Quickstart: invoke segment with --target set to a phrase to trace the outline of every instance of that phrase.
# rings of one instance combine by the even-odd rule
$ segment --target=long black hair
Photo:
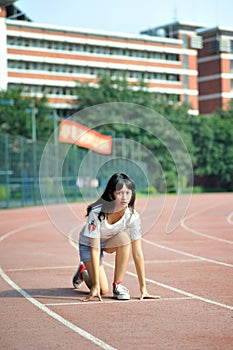
[[[136,198],[136,190],[134,182],[129,176],[123,173],[114,173],[109,180],[103,193],[99,199],[87,207],[87,212],[86,216],[88,216],[93,207],[100,205],[102,207],[98,216],[99,220],[103,219],[105,218],[107,213],[109,213],[113,212],[115,198],[114,197],[114,192],[120,190],[121,190],[124,185],[130,190],[132,191],[132,195],[128,206],[133,214],[135,200]]]

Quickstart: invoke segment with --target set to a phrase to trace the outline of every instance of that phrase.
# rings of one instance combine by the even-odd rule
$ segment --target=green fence
[[[146,174],[149,167],[143,160],[143,152],[140,146],[130,140],[120,139],[113,140],[113,153],[110,155],[103,155],[80,148],[74,145],[50,142],[33,142],[22,137],[5,135],[0,134],[0,208],[5,208],[38,205],[44,203],[55,203],[67,201],[76,201],[84,197],[91,198],[95,198],[97,193],[101,192],[105,185],[108,178],[115,172],[122,171],[127,173],[132,176],[139,191],[145,192],[149,186]]]

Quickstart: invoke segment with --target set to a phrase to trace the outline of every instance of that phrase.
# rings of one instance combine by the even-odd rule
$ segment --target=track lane
[[[28,235],[24,232],[21,237],[28,240],[27,244],[29,248],[29,241],[34,239],[35,236],[37,240],[35,247],[38,245],[44,249],[44,256],[49,254],[50,249],[52,252],[51,257],[56,264],[56,259],[58,263],[53,266],[47,264],[47,267],[51,267],[51,273],[53,274],[52,281],[45,280],[47,273],[50,273],[49,269],[46,269],[46,266],[41,266],[44,272],[40,275],[39,273],[37,278],[43,278],[43,281],[33,281],[34,285],[35,292],[40,284],[44,285],[48,284],[48,287],[50,284],[51,291],[50,295],[43,297],[39,295],[35,298],[43,305],[52,309],[52,311],[56,313],[73,324],[78,327],[79,325],[79,320],[75,318],[75,308],[81,308],[82,317],[84,318],[81,323],[84,328],[89,329],[86,327],[96,327],[93,322],[90,322],[90,318],[87,317],[87,315],[83,315],[84,310],[93,310],[95,313],[94,308],[101,309],[106,313],[106,318],[108,322],[112,322],[116,326],[116,320],[111,320],[112,315],[116,312],[119,312],[119,307],[124,318],[133,313],[135,318],[136,316],[143,315],[145,322],[142,319],[142,325],[145,325],[146,321],[151,319],[151,312],[156,309],[160,316],[162,324],[165,320],[160,312],[163,310],[163,314],[166,314],[167,306],[169,310],[171,308],[163,303],[172,303],[174,311],[179,303],[179,312],[183,315],[188,312],[186,308],[188,304],[195,308],[192,310],[198,310],[200,315],[203,313],[203,317],[214,312],[218,310],[219,320],[223,321],[224,319],[226,320],[228,314],[224,313],[220,311],[221,309],[226,310],[221,305],[212,304],[210,309],[206,309],[206,313],[199,310],[203,301],[203,300],[198,302],[190,296],[182,297],[178,295],[180,295],[180,291],[185,292],[185,290],[175,287],[170,283],[165,283],[161,282],[161,285],[157,285],[160,281],[154,277],[159,274],[165,277],[164,279],[171,282],[172,281],[169,276],[166,276],[165,270],[161,270],[157,269],[159,265],[166,267],[166,263],[160,264],[156,263],[156,268],[154,267],[153,260],[150,259],[150,264],[145,265],[150,269],[148,271],[150,278],[148,278],[148,283],[152,291],[155,286],[156,294],[159,289],[159,293],[162,294],[162,300],[154,302],[146,301],[141,302],[137,300],[136,295],[138,295],[138,291],[135,287],[136,278],[135,275],[131,269],[132,266],[130,266],[130,271],[128,271],[127,282],[132,290],[134,294],[132,301],[128,303],[119,303],[110,299],[109,296],[105,299],[104,303],[98,303],[96,302],[85,305],[79,301],[70,302],[70,305],[63,302],[63,306],[61,301],[60,303],[53,302],[49,302],[46,300],[54,298],[53,294],[56,291],[56,283],[55,285],[54,292],[51,287],[56,281],[60,279],[63,283],[67,279],[67,275],[72,274],[74,263],[79,257],[75,258],[76,253],[72,253],[65,243],[65,239],[68,240],[65,236],[63,241],[59,235],[56,231],[56,236],[58,241],[62,240],[62,243],[57,242],[55,243],[54,239],[48,239],[49,246],[52,242],[55,246],[51,248],[50,245],[47,250],[44,246],[40,245],[43,240],[43,235],[39,240],[38,235],[45,229],[46,223],[45,226],[40,224],[39,226],[33,226],[27,229],[29,230]],[[17,280],[16,281],[16,285],[21,286],[17,281],[22,282],[22,289],[26,285],[26,293],[29,288],[32,281],[30,281],[30,275],[26,276],[25,275],[26,272],[30,273],[30,266],[28,266],[28,270],[21,273],[20,275],[20,271],[15,271],[17,270],[16,265],[19,264],[20,254],[17,254],[17,264],[13,263],[12,269],[9,265],[13,259],[12,260],[8,258],[5,262],[7,261],[7,269],[4,265],[4,272],[10,273],[10,277]],[[161,261],[172,260],[175,255],[177,257],[176,262],[177,268],[180,269],[183,265],[188,263],[193,265],[194,261],[189,261],[192,256],[187,256],[187,260],[178,262],[180,254],[179,253],[166,250],[166,255],[164,250],[157,247],[151,248],[160,250],[164,253],[161,253]],[[175,248],[180,245],[181,239],[176,240],[176,232],[174,235],[164,238],[164,235],[156,236],[152,235],[153,241],[161,243],[162,242],[170,245],[172,244]],[[65,258],[72,264],[67,264],[63,266],[61,265],[62,259],[55,254],[56,250],[60,254],[61,250],[61,246],[65,244],[66,245],[65,252],[72,255],[73,254],[73,258]],[[67,290],[61,288],[61,292],[59,298],[61,298],[63,294],[67,295],[67,300],[72,299],[71,295],[72,296],[74,293],[75,299],[84,297],[86,292],[78,293],[75,294],[70,287],[69,283]],[[9,248],[13,245],[11,234],[5,232],[5,238],[0,238],[1,242],[7,243],[3,248]],[[117,344],[116,340],[119,334],[114,335],[110,346],[114,345],[116,349],[117,348],[123,349],[124,343]],[[227,332],[223,330],[219,323],[217,334],[220,334],[220,330],[225,338],[229,340],[230,339]],[[147,331],[144,329],[144,334],[140,334],[141,344],[145,344],[146,339],[148,335]],[[94,333],[97,336],[102,336],[104,340],[105,336],[106,337],[100,328],[95,328]],[[132,341],[132,346],[134,346],[134,349],[139,349],[138,342],[135,343],[136,339],[135,341],[129,333],[129,337]],[[167,349],[165,339],[163,335],[164,334],[160,334],[163,343],[160,347],[160,349]],[[108,270],[108,273],[112,271],[112,262],[110,259],[106,262],[111,266],[107,266]],[[145,250],[145,254],[146,258],[150,257],[150,252],[144,244]],[[174,345],[179,340],[179,336],[177,334],[176,337],[177,338],[171,337]],[[14,234],[17,236],[19,232],[19,227],[15,228],[11,227],[12,229],[11,231],[15,230]],[[100,326],[104,324],[106,320],[99,316]],[[166,328],[171,330],[173,326],[172,326],[167,319]],[[220,271],[222,275],[225,270],[221,269],[224,267],[218,268],[216,264],[216,271]],[[129,324],[127,320],[126,333],[130,331]],[[153,345],[149,342],[147,348],[149,349],[153,349]],[[31,252],[32,261],[35,262],[36,261],[35,256]],[[199,342],[199,349],[202,349],[205,345]],[[202,237],[201,241],[196,244],[203,244],[203,240],[207,238]],[[56,269],[61,273],[54,276],[54,271],[55,273]],[[166,286],[172,287],[176,288],[174,290],[168,289],[167,290]],[[190,332],[192,328],[184,330],[183,335],[186,334],[186,330]],[[137,327],[142,330],[136,321],[136,326],[134,323],[134,327]],[[207,264],[211,267],[215,263],[209,262]],[[75,240],[74,233],[73,231],[72,236],[72,241]],[[199,261],[200,264],[204,264],[208,261]],[[90,350],[92,347],[89,342],[89,347],[85,347]],[[151,239],[151,232],[146,237]],[[170,266],[172,265],[174,270],[176,269],[173,263],[171,263]],[[212,286],[205,286],[207,293],[208,291],[208,287]],[[114,330],[111,327],[109,331],[110,333]],[[227,345],[224,345],[223,349],[227,349]],[[151,256],[154,256],[153,250],[151,252]],[[203,304],[209,305],[205,300]],[[217,242],[220,246],[224,243]],[[93,345],[93,350],[98,345]],[[24,263],[22,268],[26,269],[25,265]],[[211,327],[212,331],[214,326],[212,323]],[[197,331],[201,334],[201,328]],[[159,343],[157,336],[155,340]],[[34,265],[35,267],[40,268],[38,265]],[[226,305],[228,304],[218,302],[221,304]],[[229,260],[229,255],[225,257]],[[39,294],[43,290],[39,289]],[[231,311],[231,309],[227,309],[226,311]],[[179,323],[181,320],[175,320]],[[51,228],[47,228],[48,232]],[[155,328],[155,324],[151,323]],[[35,255],[38,253],[35,250]],[[185,329],[189,327],[184,326]],[[165,329],[163,326],[162,328],[164,331]],[[206,345],[207,341],[206,339],[205,343]],[[189,287],[192,288],[191,284]],[[182,349],[183,344],[180,348]],[[170,257],[172,259],[167,259]],[[70,289],[68,293],[68,288]],[[29,263],[29,260],[26,262]],[[213,250],[213,254],[215,253]],[[169,269],[168,265],[167,269]],[[108,308],[111,307],[111,309]],[[195,316],[194,319],[195,322]]]

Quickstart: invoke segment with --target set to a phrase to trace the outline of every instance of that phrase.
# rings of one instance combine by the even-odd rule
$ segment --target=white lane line
[[[20,232],[24,230],[29,230],[27,229],[35,228],[35,227],[47,224],[47,222],[42,222],[44,223],[36,222],[38,223],[34,223],[29,225],[22,226],[18,228],[12,230],[6,233],[0,237],[0,242],[1,242],[10,236],[16,233]]]
[[[194,299],[218,306],[224,308],[231,310],[233,310],[233,306],[232,306],[214,301],[213,300],[202,297],[188,292],[182,290],[165,284],[159,282],[148,278],[146,278],[146,282],[149,282],[156,285],[161,287],[167,289],[185,296]],[[126,274],[137,278],[137,274],[127,271]],[[105,262],[104,265],[114,268],[114,265]]]
[[[67,265],[69,266],[63,265],[65,266],[57,266],[39,267],[19,268],[4,269],[5,272],[17,272],[36,271],[50,270],[69,269],[73,269],[77,268],[77,265]],[[159,264],[176,263],[195,262],[200,262],[200,260],[198,259],[174,259],[172,260],[145,260],[145,264]],[[131,260],[129,263],[129,265],[133,265],[134,264]]]
[[[202,232],[196,230],[191,228],[185,224],[186,221],[196,216],[201,213],[201,211],[192,214],[186,217],[181,220],[181,226],[186,230],[196,235],[197,235],[213,240],[220,242],[229,244],[233,244],[233,241],[228,240],[217,237],[202,233]]]
[[[227,219],[228,223],[230,223],[232,226],[233,222],[233,212],[232,212],[228,215]]]
[[[233,310],[233,306],[232,306],[214,301],[182,290],[173,287],[153,280],[151,279],[146,278],[146,281],[159,286],[173,291],[191,298],[211,304],[215,305],[228,309]],[[166,247],[167,246],[157,245],[157,244],[150,241],[144,239],[142,240],[152,245],[178,253],[194,258],[204,261],[206,261],[220,265],[226,266],[233,267],[233,265],[209,259],[180,251],[179,251],[175,249]],[[76,250],[78,249],[77,245],[78,244],[71,239],[73,231],[74,233],[75,228],[68,233],[69,242]],[[107,262],[104,262],[104,266],[105,265],[113,269],[114,269],[114,265],[111,264]],[[137,275],[128,271],[126,273],[129,275],[137,278]]]
[[[78,224],[77,226],[76,226],[68,232],[68,236],[67,234],[69,244],[77,250],[78,250],[78,241],[73,239],[73,235],[76,231],[77,233],[77,230],[79,226]]]
[[[145,239],[146,238],[141,239],[148,244],[152,245],[159,248],[177,253],[183,255],[197,259],[203,261],[213,263],[219,265],[230,267],[233,267],[233,264],[231,264],[223,262],[216,260],[210,259],[200,256],[199,256],[189,253],[173,248],[169,248],[169,247],[158,244]]]
[[[116,349],[107,344],[98,338],[78,327],[61,316],[50,309],[46,306],[35,299],[29,294],[24,290],[22,289],[7,276],[4,271],[0,268],[0,274],[3,279],[16,291],[26,299],[26,300],[30,302],[42,311],[53,318],[58,321],[65,326],[69,328],[73,331],[84,337],[85,339],[89,340],[103,349],[110,350],[116,350]]]
[[[77,268],[77,265],[67,265],[62,266],[55,266],[39,267],[19,268],[9,268],[3,270],[6,272],[16,272],[35,271],[51,270],[68,269],[73,269]],[[200,259],[195,259],[197,258],[193,259],[183,259],[163,260],[145,260],[145,264],[159,264],[176,263],[195,262],[200,262]],[[135,264],[131,261],[130,260],[129,265],[133,265]]]
[[[153,280],[151,279],[146,278],[146,281],[159,286],[173,291],[186,296],[187,297],[191,298],[221,307],[228,309],[233,310],[233,306],[232,306],[214,301],[194,294],[173,287]],[[201,261],[209,262],[220,265],[231,267],[233,267],[233,265],[227,263],[206,258],[192,254],[177,250],[178,249],[168,248],[168,247],[156,244],[143,238],[143,241],[158,247],[164,249],[178,253],[183,255],[188,256]],[[75,228],[68,233],[69,242],[76,250],[78,249],[77,244],[72,238],[73,233],[75,232],[76,228]],[[127,270],[127,274],[137,278],[137,275],[128,271]],[[104,262],[105,265],[114,268],[114,266],[113,265],[106,262]],[[206,210],[207,209],[200,211],[201,212],[205,212]],[[229,243],[233,243],[233,242],[229,241],[226,242]],[[190,219],[190,216],[186,217]],[[217,206],[213,206],[213,208],[215,207]],[[184,218],[182,222],[185,220]],[[212,236],[209,237],[212,238]],[[197,212],[196,215],[198,214]]]
[[[111,300],[105,301],[103,297],[103,302],[101,303],[98,301],[92,301],[88,303],[82,302],[84,301],[76,302],[58,303],[51,303],[45,304],[43,305],[50,306],[61,306],[80,305],[89,305],[98,304],[96,305],[110,304],[117,303],[117,304],[121,303],[125,304],[126,303],[130,303],[135,302],[140,303],[151,302],[155,302],[155,299],[145,299],[142,301],[138,299],[137,300],[133,299],[127,300],[115,300],[109,301]],[[184,300],[190,300],[193,298],[187,297],[179,297],[177,298],[164,298],[156,299],[156,301],[172,301],[177,300],[175,301]]]
[[[196,262],[200,262],[200,260],[196,258],[194,259],[178,259],[162,260],[145,260],[145,264],[166,264],[173,263],[171,264],[178,263],[176,264],[183,263]],[[129,264],[134,264],[133,262],[129,262]]]
[[[29,294],[18,286],[14,281],[10,279],[0,266],[0,275],[9,285],[30,302],[44,312],[75,332],[97,345],[101,348],[107,350],[117,350],[108,344],[104,342],[100,339],[96,337],[82,329],[65,319],[61,316],[54,312],[44,305],[35,299]],[[40,222],[32,224],[20,227],[16,229],[12,230],[0,237],[0,242],[1,242],[8,237],[12,235],[21,231],[29,229],[35,227],[42,225]]]
[[[21,268],[5,269],[3,270],[6,272],[15,272],[28,271],[32,271],[49,270],[66,269],[72,269],[77,268],[77,265],[72,265],[74,266],[56,266],[40,267]]]

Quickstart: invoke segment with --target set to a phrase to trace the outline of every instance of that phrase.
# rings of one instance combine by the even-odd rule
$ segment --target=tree
[[[37,138],[41,140],[47,140],[53,130],[53,121],[46,119],[51,110],[48,106],[46,97],[42,97],[40,100],[35,98],[26,97],[22,95],[22,90],[10,89],[12,90],[4,90],[0,91],[0,133],[7,133],[13,135],[19,135],[28,138],[32,138],[32,134],[33,122],[32,113],[34,112],[36,116],[35,119],[35,123],[37,134]]]
[[[152,100],[151,96],[146,90],[146,84],[143,82],[139,82],[136,87],[136,90],[129,85],[125,76],[121,78],[113,78],[107,75],[100,75],[98,81],[98,86],[94,86],[90,82],[85,83],[77,81],[77,86],[76,90],[78,103],[78,111],[88,107],[100,104],[111,102],[125,102],[142,104],[148,107]]]
[[[207,116],[200,116],[196,118],[195,126],[193,129],[193,140],[196,150],[196,164],[195,171],[197,183],[206,188],[211,189],[219,189],[232,190],[233,186],[233,133],[232,124],[233,110],[231,109],[226,111],[222,110],[218,110],[215,114]]]
[[[227,111],[221,110],[217,111],[210,119],[210,125],[214,131],[214,142],[212,156],[213,174],[219,178],[219,183],[221,187],[229,190],[233,188],[233,130],[232,126],[233,116],[233,105],[230,105],[230,107]]]
[[[135,86],[129,85],[125,77],[116,79],[109,76],[101,76],[98,81],[98,87],[88,83],[77,82],[77,98],[79,114],[79,120],[82,120],[84,124],[90,126],[100,124],[98,131],[118,137],[135,140],[141,144],[154,155],[167,176],[175,182],[177,179],[177,170],[171,155],[171,151],[184,169],[183,176],[187,178],[184,182],[188,182],[187,174],[185,174],[188,159],[184,157],[178,146],[180,141],[178,136],[164,120],[170,121],[173,126],[178,127],[177,132],[183,136],[190,152],[193,151],[191,133],[189,125],[190,117],[188,113],[188,106],[183,105],[179,106],[163,100],[160,95],[149,91],[147,85],[142,81]],[[91,106],[97,106],[92,112]],[[112,102],[109,106],[104,104]],[[150,159],[146,160],[150,165]],[[99,110],[98,116],[95,112]],[[146,107],[142,111],[142,106]],[[174,183],[171,187],[175,188]],[[138,108],[134,107],[138,104]]]

